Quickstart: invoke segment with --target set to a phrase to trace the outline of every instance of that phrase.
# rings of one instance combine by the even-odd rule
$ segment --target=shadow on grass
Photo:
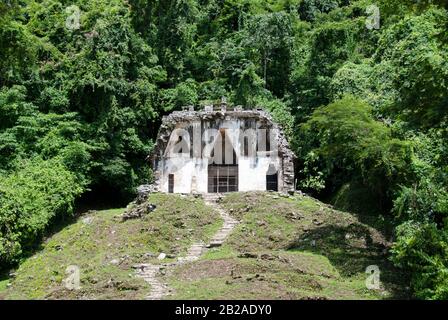
[[[401,271],[396,269],[388,259],[387,250],[387,246],[379,239],[374,239],[372,234],[367,226],[359,224],[352,224],[345,226],[333,225],[318,227],[307,231],[291,243],[287,250],[306,250],[327,257],[332,265],[336,268],[341,276],[346,277],[350,277],[360,273],[365,273],[366,268],[371,265],[377,265],[381,271],[380,280],[387,291],[392,292],[392,299],[403,299],[410,298],[406,288],[409,283],[409,277]]]
[[[5,269],[4,270],[0,270],[0,282],[10,279],[9,271]]]

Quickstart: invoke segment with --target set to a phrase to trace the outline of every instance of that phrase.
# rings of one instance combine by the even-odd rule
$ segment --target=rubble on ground
[[[147,214],[148,214],[156,209],[156,205],[151,203],[144,203],[142,204],[131,204],[125,211],[121,216],[122,221],[127,221],[125,220],[140,218]]]

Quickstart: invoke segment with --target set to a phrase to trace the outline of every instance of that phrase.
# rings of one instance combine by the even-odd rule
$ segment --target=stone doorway
[[[266,174],[266,190],[269,191],[278,191],[278,174],[277,170],[274,165],[270,164],[268,170]]]
[[[219,193],[234,192],[238,191],[238,166],[214,165],[210,165],[208,168],[208,193]]]
[[[216,142],[215,147],[211,155],[215,162],[208,166],[208,193],[219,193],[234,192],[238,191],[238,162],[235,150],[226,133],[226,129],[222,128],[220,130],[220,135]],[[231,151],[232,153],[231,161],[225,159],[226,150]],[[220,148],[219,160],[215,158],[215,153],[216,147]]]

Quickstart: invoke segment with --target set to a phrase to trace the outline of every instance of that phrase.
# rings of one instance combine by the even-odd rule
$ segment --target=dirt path
[[[206,252],[208,248],[217,247],[221,246],[233,229],[238,223],[238,221],[234,219],[220,206],[218,202],[221,196],[218,194],[204,194],[203,196],[204,202],[218,212],[224,221],[222,226],[212,238],[209,244],[206,244],[201,242],[195,243],[189,248],[185,257],[179,257],[176,262],[157,265],[147,263],[134,266],[136,269],[137,276],[142,277],[145,281],[151,285],[151,293],[145,298],[148,300],[159,300],[168,295],[171,294],[171,289],[164,283],[162,283],[159,277],[160,275],[181,264],[198,260],[202,254]]]

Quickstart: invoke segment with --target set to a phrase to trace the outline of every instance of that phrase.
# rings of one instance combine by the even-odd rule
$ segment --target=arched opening
[[[211,154],[211,161],[213,162],[208,165],[208,193],[221,193],[238,191],[238,160],[234,149],[225,129],[220,129],[220,135],[218,138]]]

